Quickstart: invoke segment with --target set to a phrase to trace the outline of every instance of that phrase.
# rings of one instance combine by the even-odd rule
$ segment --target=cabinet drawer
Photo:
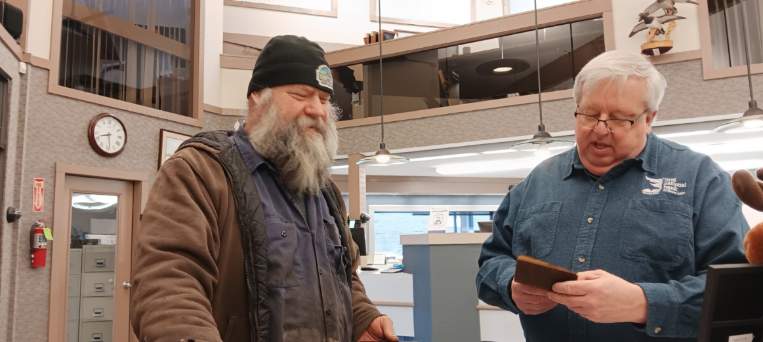
[[[108,342],[112,341],[112,321],[105,321],[103,322],[84,322],[80,324],[79,329],[79,342]]]
[[[82,271],[85,272],[110,272],[114,271],[115,249],[113,245],[88,245],[83,246]]]
[[[109,321],[113,319],[113,297],[81,297],[80,322],[95,321]]]
[[[80,295],[81,279],[81,275],[79,274],[71,274],[69,275],[68,284],[68,296],[71,297],[79,297]]]
[[[83,273],[82,278],[81,297],[94,297],[113,296],[113,291],[114,276],[113,272],[106,273],[103,272],[99,273]]]
[[[67,328],[68,342],[77,342],[78,340],[78,334],[79,322],[76,320],[69,320],[67,326]]]
[[[80,299],[77,297],[70,297],[69,296],[67,305],[68,309],[67,318],[68,321],[79,321],[80,309]]]
[[[82,249],[69,249],[69,275],[77,275],[81,273],[82,263]]]

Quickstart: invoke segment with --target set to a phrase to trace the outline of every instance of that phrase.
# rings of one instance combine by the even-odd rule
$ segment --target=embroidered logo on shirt
[[[685,191],[681,191],[687,186],[687,182],[680,182],[675,178],[651,178],[645,175],[645,178],[651,187],[651,188],[642,189],[642,194],[649,195],[657,195],[664,191],[664,192],[679,196],[685,195]]]

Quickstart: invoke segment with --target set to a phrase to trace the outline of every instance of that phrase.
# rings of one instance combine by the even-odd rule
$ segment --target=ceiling
[[[400,165],[378,166],[368,166],[366,170],[367,175],[384,176],[479,177],[491,177],[522,178],[543,159],[535,153],[528,151],[529,146],[509,147],[531,137],[528,136],[498,141],[488,141],[474,142],[460,146],[441,146],[418,149],[414,151],[395,151],[394,146],[390,146],[394,151],[411,159],[410,163]],[[732,133],[717,133],[712,130],[737,114],[714,117],[712,121],[696,122],[655,122],[653,130],[659,136],[686,145],[695,150],[709,155],[726,170],[749,169],[763,167],[763,128],[743,131],[739,130]],[[331,174],[348,174],[347,159],[336,161]],[[549,155],[560,153],[572,146],[555,144],[548,150]],[[573,131],[551,133],[556,137],[566,137],[574,141]]]

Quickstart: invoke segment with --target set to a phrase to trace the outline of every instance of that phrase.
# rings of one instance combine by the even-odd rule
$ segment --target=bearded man
[[[131,319],[134,331],[141,341],[337,341],[378,340],[397,341],[389,318],[380,314],[368,298],[356,273],[358,252],[345,223],[345,210],[341,194],[329,178],[328,170],[337,149],[336,108],[328,101],[333,91],[331,74],[322,49],[316,44],[302,37],[278,36],[270,40],[257,60],[247,93],[249,110],[243,129],[233,132],[204,132],[189,140],[160,168],[134,240],[133,287],[131,301]]]

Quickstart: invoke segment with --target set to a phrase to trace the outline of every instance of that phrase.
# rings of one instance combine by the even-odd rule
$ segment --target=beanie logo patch
[[[326,64],[318,66],[316,70],[316,79],[319,84],[324,87],[328,88],[333,89],[333,80],[330,69]]]

